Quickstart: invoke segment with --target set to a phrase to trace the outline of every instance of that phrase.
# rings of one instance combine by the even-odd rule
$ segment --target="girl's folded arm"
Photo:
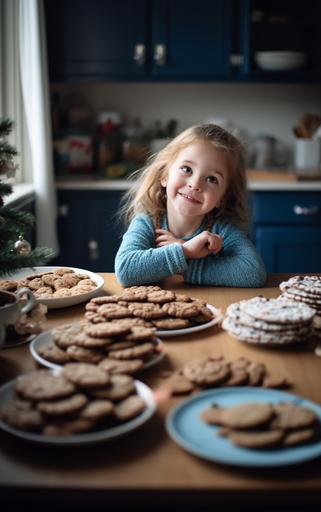
[[[155,282],[175,274],[183,273],[188,268],[181,244],[173,244],[158,248],[155,248],[155,234],[154,227],[148,216],[144,215],[140,215],[134,218],[124,236],[115,260],[115,271],[118,281],[125,286],[130,286],[138,284],[145,284]]]
[[[186,282],[202,285],[211,285],[237,287],[261,287],[265,283],[266,277],[266,271],[262,260],[254,246],[245,233],[232,226],[230,226],[218,233],[223,237],[224,242],[222,251],[216,255],[214,254],[200,260],[190,260],[188,263],[188,268],[184,276]]]

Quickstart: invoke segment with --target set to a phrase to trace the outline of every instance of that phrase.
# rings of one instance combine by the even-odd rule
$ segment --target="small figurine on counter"
[[[204,124],[187,129],[176,137],[155,156],[151,158],[147,165],[140,173],[134,185],[127,194],[120,213],[129,226],[124,236],[115,260],[115,270],[118,281],[125,286],[139,285],[156,282],[175,274],[183,274],[185,282],[193,284],[239,287],[261,287],[266,279],[265,268],[246,232],[247,215],[246,198],[246,179],[243,146],[231,133],[216,125]]]

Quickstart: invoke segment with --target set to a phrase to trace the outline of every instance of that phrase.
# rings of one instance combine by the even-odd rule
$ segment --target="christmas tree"
[[[54,251],[45,247],[39,247],[32,250],[29,243],[23,239],[23,235],[24,229],[32,227],[34,223],[34,217],[29,213],[17,210],[4,205],[4,201],[3,197],[12,194],[12,185],[1,180],[2,179],[14,177],[17,167],[14,161],[17,152],[15,148],[7,142],[6,137],[11,133],[13,126],[13,122],[8,119],[4,119],[0,118],[0,276],[4,276],[24,267],[30,267],[45,263],[54,256]]]

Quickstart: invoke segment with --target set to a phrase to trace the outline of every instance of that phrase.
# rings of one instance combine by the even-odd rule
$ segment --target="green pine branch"
[[[4,196],[9,195],[12,193],[12,185],[8,183],[4,183],[0,182],[0,197]]]
[[[11,132],[14,124],[13,121],[8,118],[4,118],[0,120],[0,137],[4,137],[8,136]]]
[[[15,148],[5,141],[0,141],[0,163],[5,162],[8,160],[12,160],[14,156],[18,155],[17,154],[17,152]]]
[[[2,277],[7,276],[11,273],[24,267],[32,267],[45,264],[51,259],[55,256],[55,252],[51,249],[44,247],[40,247],[33,249],[30,254],[26,255],[18,255],[13,252],[5,254],[1,252],[0,255],[0,276]]]
[[[0,209],[0,214],[6,221],[14,224],[19,227],[32,227],[34,224],[34,216],[28,212],[20,211],[8,207],[4,207]],[[5,224],[0,225],[0,230],[1,232],[1,227],[5,228]]]

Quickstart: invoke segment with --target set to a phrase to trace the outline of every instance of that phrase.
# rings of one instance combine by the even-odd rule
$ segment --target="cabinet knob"
[[[146,53],[146,49],[144,44],[139,43],[134,46],[134,60],[137,65],[144,65],[145,63]]]
[[[305,215],[303,216],[316,215],[318,212],[319,214],[319,208],[318,206],[304,207],[299,205],[295,205],[294,208],[294,213],[297,215]]]
[[[95,240],[89,240],[88,243],[88,250],[89,258],[91,261],[95,261],[99,259],[100,255],[99,254],[99,245],[97,241]]]
[[[162,44],[156,44],[155,46],[154,53],[154,57],[153,57],[155,62],[158,66],[162,66],[165,65],[166,61],[166,45]]]
[[[239,67],[243,65],[244,63],[244,56],[241,54],[232,54],[230,57],[230,63],[232,66]]]
[[[65,204],[60,204],[58,208],[58,215],[62,217],[67,217],[69,214],[69,205]]]

